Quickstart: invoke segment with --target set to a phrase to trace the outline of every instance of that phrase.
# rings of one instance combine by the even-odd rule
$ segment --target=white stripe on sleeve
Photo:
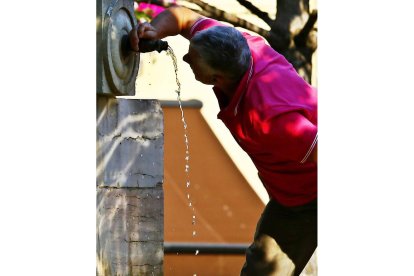
[[[299,162],[302,163],[306,162],[306,161],[313,150],[317,142],[318,138],[318,134],[317,133],[312,144],[308,150],[306,154],[302,160]]]
[[[193,35],[194,30],[198,24],[202,22],[204,20],[208,18],[203,17],[199,19],[193,24],[193,25],[190,30],[190,34],[191,38],[194,34]]]

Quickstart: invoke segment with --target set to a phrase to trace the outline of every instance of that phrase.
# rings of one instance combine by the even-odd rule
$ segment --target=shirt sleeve
[[[267,147],[283,160],[304,163],[308,158],[315,147],[317,142],[317,126],[315,125],[299,112],[288,112],[257,123],[255,128],[257,129],[260,141]]]
[[[225,26],[225,25],[216,20],[209,18],[205,17],[201,17],[203,18],[198,19],[193,25],[190,30],[190,39],[198,32],[209,28],[215,26]]]

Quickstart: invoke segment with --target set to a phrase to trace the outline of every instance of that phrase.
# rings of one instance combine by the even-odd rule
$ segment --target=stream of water
[[[193,227],[192,236],[195,237],[196,235],[195,227],[196,223],[196,218],[195,211],[190,194],[190,184],[191,186],[189,174],[190,170],[190,162],[189,164],[190,157],[189,144],[187,124],[185,120],[184,112],[182,107],[181,94],[180,96],[181,90],[181,85],[178,78],[178,71],[177,60],[172,48],[168,45],[167,55],[171,56],[174,67],[176,79],[177,87],[176,94],[177,92],[177,100],[178,100],[181,113],[181,120],[183,124],[184,131],[185,153],[185,171],[186,177],[185,181],[186,185],[188,205],[192,212],[192,223]],[[198,255],[198,250],[196,250],[195,255]]]

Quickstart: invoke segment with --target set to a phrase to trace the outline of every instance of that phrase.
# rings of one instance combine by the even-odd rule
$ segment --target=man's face
[[[183,60],[190,65],[191,68],[195,76],[195,79],[205,84],[212,85],[214,84],[213,78],[213,74],[212,69],[207,66],[202,60],[200,56],[197,52],[191,45],[191,43],[190,42],[189,50],[187,54],[183,56]]]

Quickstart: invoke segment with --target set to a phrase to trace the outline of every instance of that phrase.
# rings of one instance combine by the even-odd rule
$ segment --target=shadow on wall
[[[98,100],[98,110],[102,111],[97,116],[97,186],[114,187],[152,187],[154,183],[162,183],[163,171],[163,161],[162,156],[163,140],[162,112],[160,106],[154,107],[157,101],[148,101],[124,99],[114,99],[104,98]]]
[[[152,272],[156,275],[162,274],[163,248],[163,193],[162,189],[163,175],[163,114],[158,101],[125,99],[118,99],[106,97],[97,97],[97,165],[96,233],[97,275],[138,275]]]

